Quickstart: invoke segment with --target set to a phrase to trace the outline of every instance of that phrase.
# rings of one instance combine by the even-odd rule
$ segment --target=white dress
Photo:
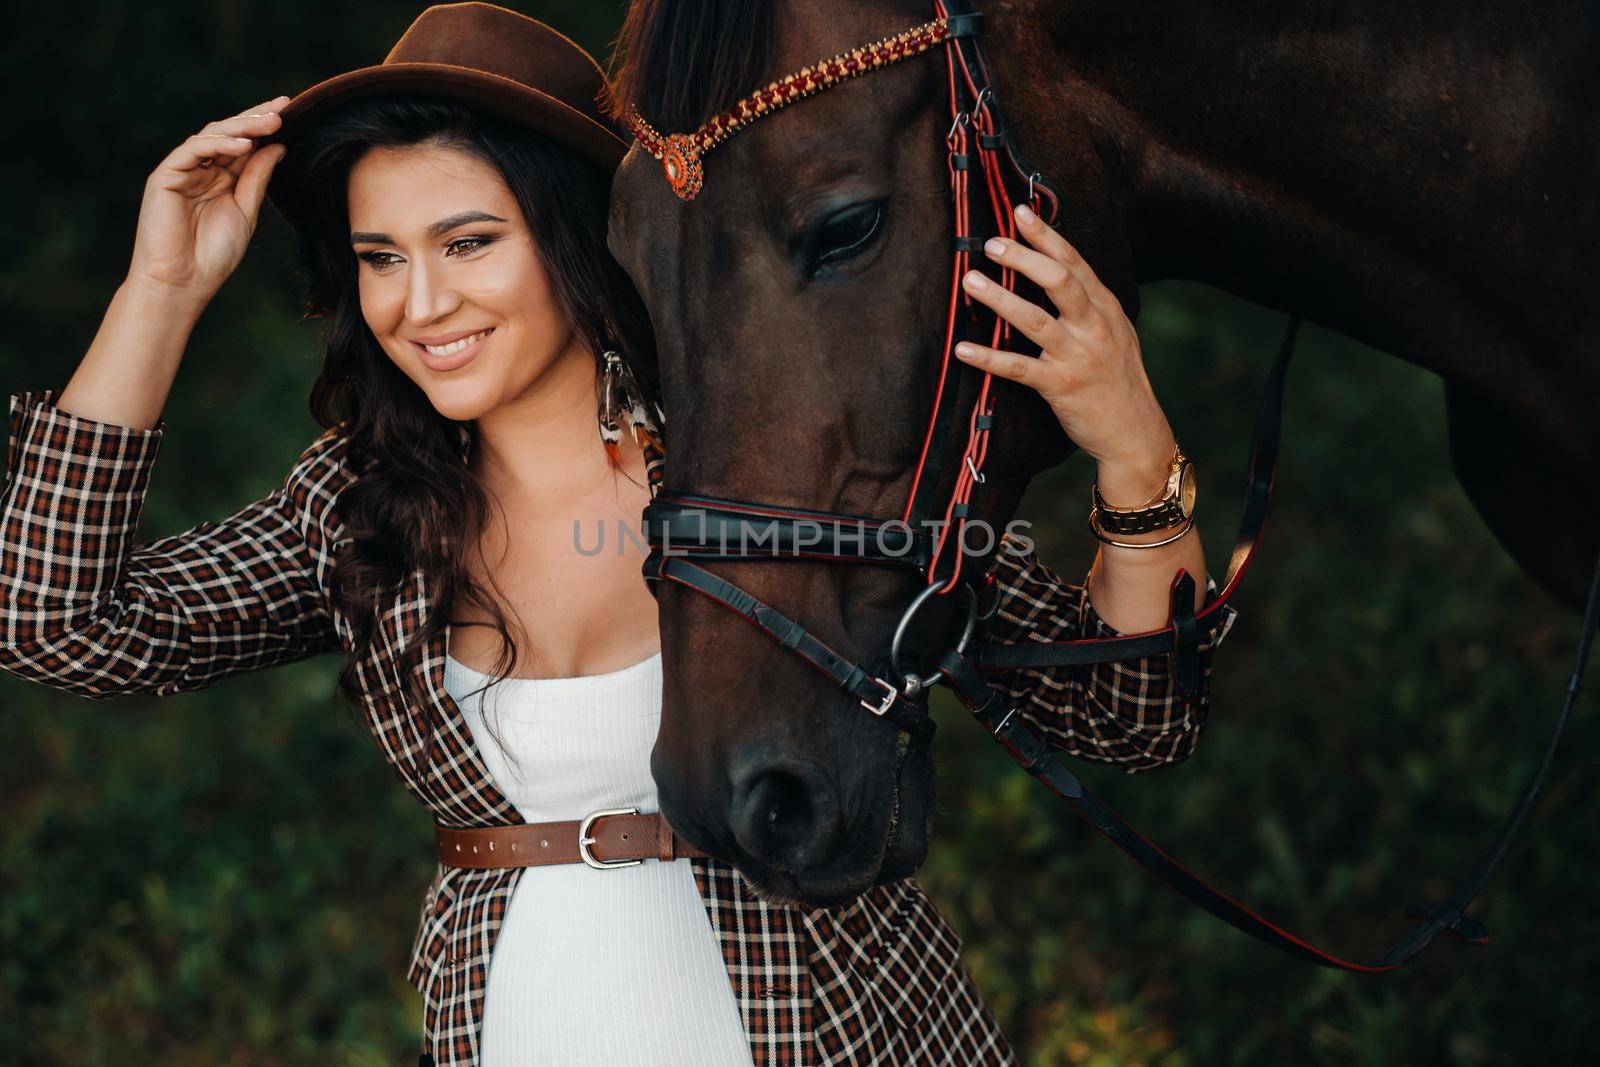
[[[480,1067],[661,1065],[665,1067],[751,1067],[751,1055],[732,987],[687,858],[664,864],[653,857],[636,866],[599,871],[581,863],[526,868],[520,874],[492,955],[482,1022]],[[648,760],[659,726],[662,678],[660,654],[612,673],[557,679],[506,679],[484,693],[475,693],[489,678],[447,656],[444,687],[460,707],[493,781],[529,822],[573,821],[599,809],[637,807],[641,813],[659,810]],[[521,768],[510,765],[484,722],[488,721]]]

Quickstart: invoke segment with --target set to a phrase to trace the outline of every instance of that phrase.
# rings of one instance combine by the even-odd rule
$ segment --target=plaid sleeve
[[[1179,762],[1193,751],[1208,714],[1210,679],[1215,648],[1231,629],[1238,612],[1225,604],[1221,628],[1199,644],[1203,680],[1195,698],[1186,701],[1171,682],[1169,655],[1068,667],[1014,669],[990,673],[990,684],[1009,698],[1019,714],[1051,746],[1090,760],[1124,765],[1130,773]],[[1044,642],[1122,636],[1095,613],[1085,585],[1068,584],[1008,535],[990,566],[1000,597],[986,634],[992,643]],[[1208,576],[1203,604],[1211,604],[1218,592],[1215,581]]]
[[[326,606],[304,531],[313,508],[326,501],[339,464],[332,454],[338,435],[328,430],[300,457],[283,485],[225,519],[203,523],[186,532],[141,544],[132,543],[151,471],[166,426],[131,428],[81,417],[55,407],[59,389],[11,395],[7,475],[0,497],[0,667],[15,675],[96,700],[135,691],[166,694],[202,688],[232,674],[286,663],[342,647]]]

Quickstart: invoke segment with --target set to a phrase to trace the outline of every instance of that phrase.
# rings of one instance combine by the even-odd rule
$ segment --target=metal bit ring
[[[922,606],[942,588],[942,583],[933,583],[925,587],[914,599],[903,614],[897,625],[891,644],[889,661],[890,669],[899,680],[903,688],[908,685],[910,677],[901,667],[900,661],[903,642],[911,621]],[[964,653],[976,630],[978,598],[970,585],[963,583],[960,588],[967,599],[967,617],[960,637],[954,649],[959,653]],[[917,677],[915,689],[920,690],[931,683],[933,678],[924,679]]]

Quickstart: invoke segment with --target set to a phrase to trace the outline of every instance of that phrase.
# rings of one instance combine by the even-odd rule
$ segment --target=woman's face
[[[367,325],[390,359],[420,387],[440,414],[459,421],[470,421],[521,396],[564,355],[583,354],[572,342],[572,330],[547,276],[529,229],[508,186],[494,166],[457,148],[418,146],[370,149],[351,170],[347,189],[352,248],[358,260],[360,306]]]

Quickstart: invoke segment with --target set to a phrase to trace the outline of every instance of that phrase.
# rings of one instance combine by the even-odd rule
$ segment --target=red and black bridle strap
[[[952,650],[940,662],[940,677],[1016,762],[1070,806],[1076,814],[1156,876],[1203,909],[1249,935],[1304,960],[1332,968],[1371,973],[1395,970],[1419,954],[1441,933],[1448,932],[1473,945],[1487,944],[1488,936],[1483,927],[1464,912],[1503,859],[1541,789],[1578,692],[1600,620],[1600,563],[1597,559],[1584,613],[1575,664],[1566,689],[1565,697],[1540,764],[1487,851],[1454,885],[1445,901],[1413,904],[1405,910],[1417,922],[1387,950],[1367,963],[1338,957],[1283,929],[1191,872],[1130,826],[1115,810],[1088,791],[986,681],[976,665]]]
[[[967,555],[963,534],[976,484],[981,484],[990,435],[997,421],[992,375],[980,373],[976,398],[967,419],[965,444],[958,453],[943,446],[954,437],[960,363],[951,355],[958,340],[975,340],[990,348],[1012,347],[1010,324],[976,305],[964,292],[960,279],[976,264],[985,239],[976,232],[975,204],[984,203],[993,233],[1015,240],[1014,200],[1007,185],[1010,180],[1050,224],[1056,221],[1058,199],[1039,174],[1026,170],[1008,132],[978,44],[982,16],[965,3],[940,0],[934,6],[943,25],[949,111],[952,121],[947,140],[954,223],[948,313],[932,408],[919,460],[914,470],[903,517],[916,528],[936,527],[932,562],[924,574],[945,595],[957,587]],[[1004,289],[1015,290],[1020,278],[1002,265],[995,282]],[[954,480],[940,512],[934,494]],[[958,464],[952,478],[943,465],[951,458]],[[972,182],[979,181],[982,194],[973,192]],[[944,549],[953,541],[957,547],[947,555]]]
[[[976,110],[986,111],[992,121],[980,146],[1003,151],[1005,160],[1015,178],[1027,188],[1027,196],[1034,208],[1047,223],[1055,224],[1059,211],[1059,196],[1051,183],[1039,172],[1033,170],[1024,163],[1017,143],[1001,117],[997,92],[978,43],[983,17],[968,0],[936,0],[935,9],[946,21],[948,39],[956,45],[958,62],[951,65],[952,80],[959,76],[970,99],[976,103],[981,99],[983,106]]]

